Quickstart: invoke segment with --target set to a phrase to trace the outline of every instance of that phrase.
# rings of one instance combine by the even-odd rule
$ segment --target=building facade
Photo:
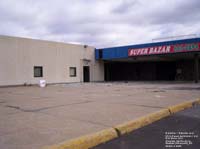
[[[95,56],[96,54],[96,59],[104,62],[105,74],[105,81],[114,81],[135,80],[133,81],[142,80],[148,80],[153,81],[151,80],[184,81],[193,81],[197,82],[200,78],[200,74],[199,70],[200,68],[199,64],[200,44],[200,38],[192,38],[194,39],[173,40],[175,41],[158,42],[143,44],[126,46],[106,48],[100,49],[96,49]]]
[[[0,36],[0,86],[38,84],[40,80],[46,80],[47,84],[60,83],[85,82],[96,81],[142,81],[146,80],[153,81],[163,80],[168,81],[193,81],[197,82],[200,78],[200,67],[199,63],[200,61],[199,57],[200,53],[200,38],[187,39],[163,42],[152,43],[115,47],[99,49],[85,45],[79,45],[56,42],[22,38],[5,36]]]
[[[100,81],[104,80],[104,67],[103,63],[95,60],[94,51],[95,51],[94,47],[83,45],[78,45],[46,41],[30,39],[4,36],[0,36],[0,86],[21,85],[38,84],[40,79],[44,79],[48,84],[55,83],[62,83],[79,82]]]

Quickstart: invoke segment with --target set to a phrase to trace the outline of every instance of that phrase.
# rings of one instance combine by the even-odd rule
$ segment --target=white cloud
[[[150,1],[146,0],[117,0],[119,1],[111,0],[68,0],[70,1],[62,0],[19,0],[0,0],[0,34],[42,39],[86,44],[95,46],[96,47],[106,47],[148,42],[152,39],[163,37],[190,34],[200,34],[200,14],[199,9],[200,1],[196,0],[162,0],[158,1],[154,0]]]

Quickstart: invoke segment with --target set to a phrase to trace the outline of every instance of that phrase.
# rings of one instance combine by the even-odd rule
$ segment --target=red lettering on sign
[[[157,47],[146,48],[136,49],[129,49],[128,56],[134,56],[143,55],[158,54],[170,53],[172,48],[170,47],[172,46],[161,46]]]
[[[171,45],[161,46],[159,46],[151,47],[135,49],[129,49],[128,52],[128,56],[132,56],[147,55],[165,54],[170,53],[185,52],[196,51],[200,51],[200,42],[196,43],[182,44]]]

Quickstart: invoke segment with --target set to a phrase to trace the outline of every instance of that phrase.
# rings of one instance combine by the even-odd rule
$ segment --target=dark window
[[[76,77],[76,67],[70,67],[70,77]]]
[[[34,77],[43,77],[43,67],[41,66],[34,66]]]

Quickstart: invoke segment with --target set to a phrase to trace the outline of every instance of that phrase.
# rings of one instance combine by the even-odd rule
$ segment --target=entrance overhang
[[[100,49],[96,49],[95,52],[95,56],[96,60],[110,60],[125,59],[129,60],[133,58],[134,59],[139,59],[138,57],[150,56],[161,57],[165,55],[167,56],[167,55],[171,56],[175,54],[184,53],[195,53],[195,52],[199,53],[200,51],[200,38],[194,38],[192,39],[188,39],[171,41],[163,42],[151,43],[135,45],[124,46],[107,48]]]
[[[148,56],[146,55],[133,57],[123,58],[114,59],[104,60],[104,62],[128,62],[132,63],[143,62],[164,61],[174,61],[185,60],[189,60],[194,59],[194,55],[199,54],[200,56],[200,52],[191,52],[187,53],[177,53],[171,54],[155,55],[148,55]]]
[[[193,80],[197,83],[199,79],[199,66],[200,44],[200,38],[195,38],[191,39],[188,39],[172,41],[152,43],[143,44],[117,47],[98,49],[95,50],[95,56],[96,60],[104,60],[105,76],[106,80],[110,81],[117,80],[144,80],[142,79],[149,80]]]

